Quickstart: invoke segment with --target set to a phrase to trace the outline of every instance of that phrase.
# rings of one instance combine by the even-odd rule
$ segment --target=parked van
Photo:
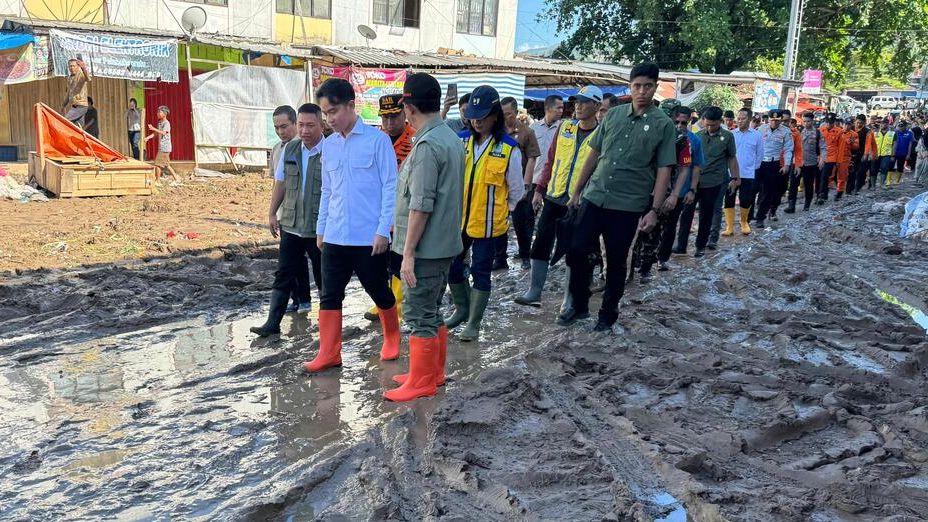
[[[873,96],[868,102],[870,109],[885,109],[890,110],[899,108],[900,102],[898,98],[890,96]]]

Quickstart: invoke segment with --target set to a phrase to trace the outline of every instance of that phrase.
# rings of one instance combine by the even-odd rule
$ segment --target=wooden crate
[[[62,198],[96,196],[149,195],[153,194],[154,167],[147,163],[131,160],[96,164],[90,162],[85,158],[77,158],[57,159],[43,158],[35,152],[29,152],[29,174],[37,180],[40,186]]]

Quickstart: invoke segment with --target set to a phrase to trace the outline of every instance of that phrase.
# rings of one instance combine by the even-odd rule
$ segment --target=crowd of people
[[[319,104],[277,108],[272,119],[281,142],[271,151],[274,180],[268,219],[271,232],[281,243],[267,321],[251,330],[262,336],[278,334],[284,314],[311,310],[308,258],[319,297],[319,351],[303,368],[313,374],[341,365],[342,306],[348,281],[355,275],[375,305],[365,316],[382,324],[381,360],[400,358],[400,319],[409,329],[409,373],[395,377],[400,386],[383,394],[387,400],[405,401],[434,394],[443,383],[450,330],[463,342],[477,341],[493,287],[492,271],[506,267],[510,227],[517,239],[515,257],[530,274],[526,287],[511,298],[518,304],[540,308],[550,266],[566,258],[566,286],[556,323],[567,327],[589,316],[595,268],[600,265],[605,281],[594,332],[610,332],[619,317],[619,305],[628,280],[650,281],[653,269],[669,271],[672,254],[687,255],[693,222],[698,212],[693,254],[697,259],[718,248],[721,238],[772,226],[785,197],[785,213],[796,213],[801,192],[803,211],[857,194],[862,188],[881,189],[900,184],[907,166],[920,182],[928,164],[928,134],[902,120],[893,129],[887,120],[862,118],[840,121],[831,113],[818,123],[813,114],[774,110],[758,117],[745,108],[736,113],[709,106],[698,113],[674,100],[654,101],[660,71],[655,64],[639,64],[631,70],[628,99],[620,99],[589,84],[569,100],[571,115],[566,117],[564,100],[554,95],[544,100],[544,116],[530,125],[521,119],[517,99],[501,98],[496,88],[485,84],[457,100],[444,98],[437,80],[428,74],[410,74],[402,93],[380,99],[381,129],[366,124],[355,112],[355,92],[347,80],[329,79],[315,92]],[[454,310],[445,318],[439,307],[448,289]],[[446,117],[456,103],[461,117]]]

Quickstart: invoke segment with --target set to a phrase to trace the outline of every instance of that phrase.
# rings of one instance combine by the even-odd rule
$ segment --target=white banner
[[[273,111],[279,106],[288,105],[296,109],[307,101],[306,78],[305,72],[285,69],[254,66],[230,66],[193,77],[191,95],[195,133],[194,140],[198,149],[222,147],[226,148],[269,149],[279,140],[274,132],[272,118]]]

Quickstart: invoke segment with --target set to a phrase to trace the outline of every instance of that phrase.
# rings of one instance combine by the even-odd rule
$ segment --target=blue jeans
[[[465,269],[465,259],[467,252],[471,249],[471,262],[469,267],[474,289],[487,292],[491,291],[491,272],[496,251],[497,238],[485,238],[473,239],[462,232],[463,249],[461,253],[453,259],[448,277],[449,284],[460,284],[466,282]]]

